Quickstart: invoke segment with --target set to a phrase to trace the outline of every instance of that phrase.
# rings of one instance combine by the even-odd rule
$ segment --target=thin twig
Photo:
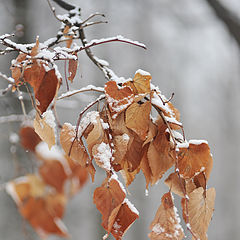
[[[65,93],[61,95],[61,96],[56,99],[59,100],[60,100],[74,95],[80,93],[89,91],[93,91],[101,93],[104,93],[104,90],[98,87],[93,86],[89,88],[84,87],[84,88],[78,90],[72,91],[69,93]]]

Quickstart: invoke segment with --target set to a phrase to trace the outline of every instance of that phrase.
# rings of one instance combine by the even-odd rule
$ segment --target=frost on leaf
[[[127,127],[132,130],[139,136],[141,140],[145,140],[147,136],[150,122],[151,103],[148,101],[144,103],[134,103],[129,106],[126,111],[125,116],[126,127]]]
[[[111,115],[116,117],[119,114],[127,108],[133,102],[134,98],[134,97],[133,93],[130,87],[125,86],[121,87],[114,81],[110,81],[105,84],[105,90],[106,98],[109,108],[111,112]]]
[[[66,155],[70,156],[72,159],[80,163],[81,166],[86,166],[86,165],[89,161],[88,155],[85,149],[81,140],[74,137],[76,137],[76,133],[75,129],[71,124],[67,123],[65,123],[62,128],[60,135],[60,142],[64,151],[65,151]]]
[[[64,237],[68,236],[67,230],[63,223],[62,224],[61,218],[63,217],[66,200],[65,196],[61,194],[55,194],[48,192],[46,187],[40,178],[34,175],[23,176],[12,181],[7,184],[6,189],[16,203],[18,207],[20,213],[33,227],[40,236],[41,237],[45,237],[49,234],[55,234]]]
[[[189,194],[189,200],[187,205],[188,207],[189,225],[190,223],[191,230],[197,237],[198,238],[202,240],[207,240],[207,230],[213,214],[214,208],[215,197],[216,193],[214,188],[211,188],[205,191],[202,187],[199,187]],[[186,199],[182,199],[183,217],[186,223],[187,220],[186,211]]]
[[[56,124],[55,123],[55,119],[53,113],[50,111],[46,111],[48,112],[43,113],[42,118],[37,114],[34,120],[34,129],[41,139],[48,144],[49,149],[51,149],[52,146],[55,145],[55,128]]]
[[[156,215],[150,226],[151,231],[153,231],[149,234],[149,238],[152,240],[180,240],[184,238],[184,233],[182,228],[180,224],[180,219],[177,213],[176,207],[174,205],[172,196],[170,192],[167,192],[169,193],[164,194],[161,200],[161,204],[157,211]]]
[[[179,172],[182,177],[186,179],[193,178],[193,177],[201,172],[205,172],[206,174],[206,178],[208,179],[212,166],[212,159],[209,147],[207,143],[203,142],[199,144],[191,143],[190,141],[188,149],[187,147],[179,148],[178,159],[178,164]]]

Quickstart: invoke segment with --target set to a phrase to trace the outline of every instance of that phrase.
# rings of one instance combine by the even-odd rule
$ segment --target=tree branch
[[[229,32],[236,41],[240,49],[240,19],[232,12],[228,9],[218,0],[206,0],[206,1],[211,7],[214,11],[218,18],[224,23],[227,28]]]
[[[75,6],[68,3],[62,0],[52,0],[59,5],[59,6],[68,11],[72,10],[76,7]]]

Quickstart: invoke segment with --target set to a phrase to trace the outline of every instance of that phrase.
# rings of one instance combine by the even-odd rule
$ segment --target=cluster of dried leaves
[[[61,76],[53,59],[48,56],[44,45],[40,45],[38,38],[29,53],[21,53],[12,63],[13,92],[24,84],[28,89],[28,83],[33,89],[34,96],[29,92],[36,115],[32,125],[22,126],[20,133],[22,146],[27,150],[31,151],[38,160],[38,169],[36,173],[18,178],[8,183],[6,189],[16,203],[21,214],[35,229],[42,237],[51,234],[56,234],[64,237],[68,236],[67,230],[61,221],[68,199],[77,193],[86,182],[90,174],[93,182],[97,165],[106,172],[106,177],[101,186],[94,190],[93,201],[102,215],[102,226],[107,232],[104,238],[108,237],[110,233],[117,239],[121,239],[124,234],[134,221],[140,216],[133,204],[127,198],[123,184],[119,181],[117,173],[120,172],[127,187],[132,183],[138,173],[142,171],[146,180],[146,189],[159,181],[168,170],[172,168],[172,173],[164,180],[170,190],[163,195],[161,204],[150,227],[151,232],[148,237],[153,240],[170,239],[180,240],[184,238],[184,234],[174,202],[172,192],[182,198],[182,215],[187,227],[194,239],[207,240],[207,230],[214,210],[215,192],[213,188],[207,189],[207,183],[212,167],[212,158],[209,147],[206,141],[194,140],[187,141],[185,138],[179,112],[167,98],[151,82],[151,75],[143,70],[138,70],[133,79],[116,78],[106,82],[102,90],[103,94],[81,112],[76,127],[69,123],[59,124],[60,136],[56,136],[56,130],[55,117],[49,107],[55,109],[55,105],[62,82]],[[72,82],[76,74],[78,61],[76,52],[72,51],[68,53],[69,75],[68,80]],[[98,102],[97,112],[88,110]],[[72,39],[67,40],[67,48],[71,47]],[[61,150],[55,145],[60,139]],[[67,97],[72,96],[70,92],[63,95]],[[64,32],[68,32],[69,28],[65,27]]]

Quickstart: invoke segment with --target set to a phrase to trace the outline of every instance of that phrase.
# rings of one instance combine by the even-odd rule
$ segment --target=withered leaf
[[[132,130],[139,136],[141,140],[145,140],[148,133],[149,125],[150,121],[151,103],[148,101],[142,104],[134,103],[130,105],[127,109],[125,114],[125,118],[126,126]]]
[[[34,129],[41,139],[48,144],[49,149],[51,149],[52,146],[55,145],[55,120],[54,116],[51,111],[46,111],[48,112],[43,113],[42,118],[37,114],[34,120]]]
[[[104,87],[107,102],[112,116],[114,116],[114,118],[128,107],[133,102],[134,98],[133,92],[132,91],[130,87],[124,86],[122,87],[118,86],[116,82],[114,81],[108,81],[105,85],[105,89]]]
[[[71,59],[69,60],[68,69],[69,76],[68,79],[69,81],[73,82],[74,78],[75,78],[78,66],[78,59],[74,60],[76,59]],[[77,57],[77,54],[75,54],[73,55]]]
[[[180,149],[178,155],[178,166],[180,175],[185,179],[192,178],[201,172],[205,172],[208,173],[207,179],[208,179],[212,166],[212,159],[209,147],[207,143],[203,142],[199,144],[195,144],[190,142],[188,148],[184,147],[182,148],[178,148]]]
[[[61,220],[63,216],[66,200],[65,196],[61,194],[52,194],[47,192],[46,186],[42,180],[36,175],[28,175],[23,177],[18,178],[10,182],[6,185],[6,189],[16,203],[22,216],[31,224],[36,231],[41,237],[45,237],[49,234],[55,234],[61,236],[66,237],[68,236],[66,227],[64,225]]]
[[[167,170],[173,166],[174,162],[172,158],[169,153],[170,153],[170,144],[168,139],[166,135],[166,133],[163,133],[159,132],[155,139],[151,142],[148,149],[147,156],[149,164],[152,174],[152,184],[156,183],[163,175]]]
[[[208,227],[212,217],[214,209],[215,196],[216,194],[215,189],[213,188],[208,189],[204,195],[204,191],[205,192],[203,188],[199,187],[189,194],[188,210],[189,220],[190,226],[192,231],[196,236],[198,238],[202,240],[207,240],[207,233]],[[183,217],[186,223],[187,220],[186,213],[186,199],[182,199]]]
[[[29,126],[24,126],[20,128],[19,134],[20,138],[20,142],[24,149],[29,150],[33,152],[35,152],[35,148],[38,144],[38,143],[42,141],[41,139],[35,131],[33,127]]]
[[[112,233],[116,240],[121,240],[123,236],[128,229],[132,224],[139,216],[139,214],[137,210],[135,208],[129,201],[128,199],[124,199],[124,202],[113,210],[109,218],[108,229],[108,231]]]
[[[45,183],[55,188],[57,192],[62,193],[63,193],[64,189],[64,184],[68,177],[61,162],[57,160],[47,160],[40,166],[39,171],[40,176],[41,176]]]
[[[94,193],[93,200],[96,205],[97,209],[99,210],[102,215],[102,225],[106,231],[110,231],[110,229],[108,229],[108,226],[109,218],[113,210],[121,204],[125,198],[126,194],[123,190],[118,181],[119,180],[113,179],[109,179],[111,180],[106,179],[102,186],[95,189]]]
[[[124,85],[127,86],[131,87],[134,93],[134,95],[141,94],[150,93],[150,89],[151,75],[148,73],[144,71],[140,70],[138,70],[135,75],[132,81],[125,82]]]
[[[177,209],[174,205],[172,196],[170,192],[164,194],[161,200],[161,204],[157,211],[155,217],[150,226],[150,228],[152,232],[148,235],[151,240],[180,240],[184,238],[184,233],[182,228],[180,224],[180,219],[177,213]]]
[[[88,156],[88,155],[81,140],[79,139],[75,139],[76,135],[76,132],[74,127],[69,123],[65,123],[62,128],[61,130],[60,137],[60,142],[64,151],[65,151],[66,155],[70,156],[72,159],[80,163],[81,166],[85,166],[90,162]]]

